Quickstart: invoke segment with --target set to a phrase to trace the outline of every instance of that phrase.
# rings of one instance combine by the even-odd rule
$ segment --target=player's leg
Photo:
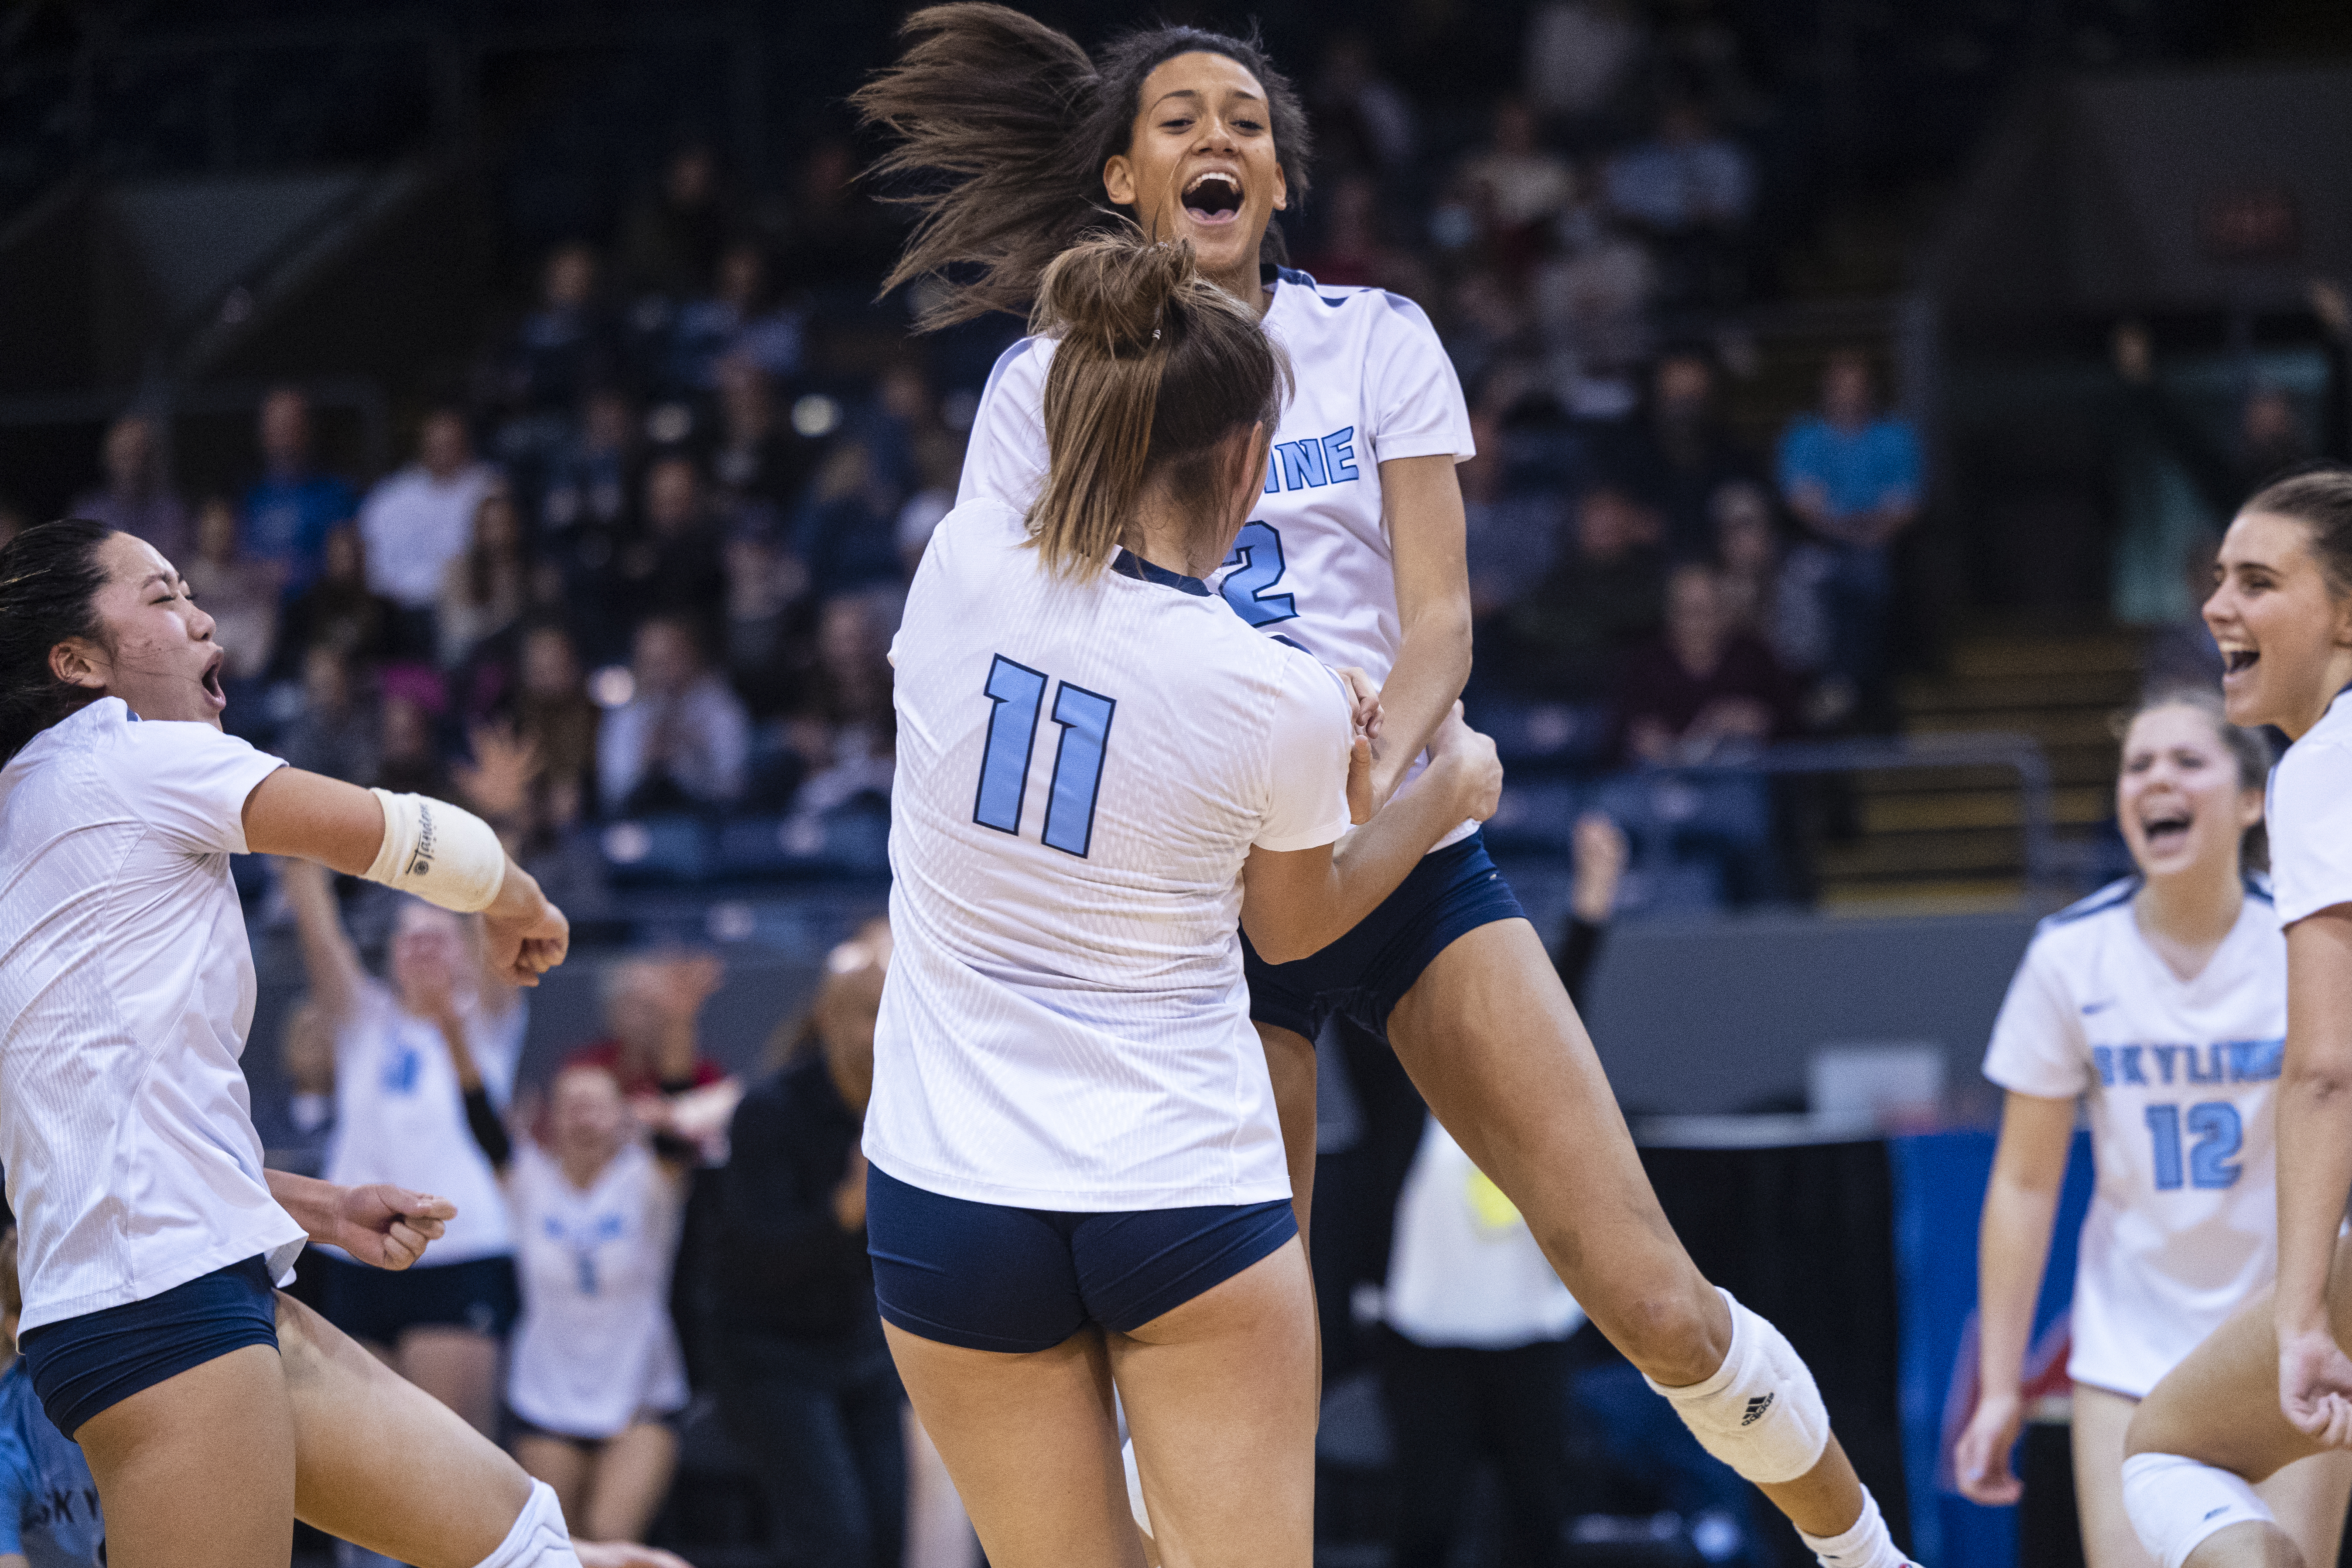
[[[531,1430],[518,1436],[513,1446],[513,1457],[529,1476],[546,1484],[554,1491],[566,1520],[584,1520],[594,1457],[592,1446],[551,1433]]]
[[[404,1329],[400,1337],[393,1363],[403,1376],[443,1403],[486,1436],[495,1433],[497,1427],[499,1341],[488,1334],[451,1325],[423,1324]]]
[[[295,1505],[295,1421],[278,1354],[266,1345],[248,1344],[142,1390],[94,1415],[69,1434],[80,1444],[98,1487],[106,1521],[108,1563],[118,1568],[284,1568],[289,1558]]]
[[[418,1568],[574,1568],[575,1562],[554,1493],[445,1405],[383,1364],[310,1310],[281,1294],[277,1300],[277,1328],[293,1417],[295,1513],[317,1528]]]
[[[1109,1362],[1100,1331],[1088,1327],[1048,1350],[1031,1352],[985,1352],[922,1338],[887,1321],[884,1330],[912,1405],[944,1461],[993,1568],[1058,1568],[1080,1563],[1112,1568],[1143,1568],[1140,1542],[1129,1513],[1112,1397]]]
[[[1390,1039],[1433,1112],[1474,1161],[1517,1205],[1550,1263],[1596,1324],[1668,1398],[1707,1450],[1759,1486],[1826,1560],[1855,1564],[1902,1562],[1833,1435],[1811,1373],[1775,1329],[1710,1286],[1693,1264],[1660,1208],[1591,1045],[1531,924],[1516,918],[1493,921],[1454,939],[1432,960],[1387,1018]]]
[[[660,1421],[635,1421],[595,1447],[589,1469],[584,1500],[576,1510],[571,1500],[563,1499],[566,1520],[576,1520],[582,1536],[595,1541],[641,1542],[667,1494],[676,1468],[678,1447],[676,1432]]]
[[[2160,1383],[2141,1404],[2126,1434],[2122,1489],[2135,1531],[2164,1568],[2241,1568],[2259,1564],[2302,1564],[2305,1559],[2256,1486],[2320,1450],[2286,1421],[2278,1405],[2277,1356],[2271,1291],[2264,1289],[2231,1315]],[[2347,1247],[2339,1242],[2329,1290],[2333,1331],[2340,1342],[2352,1328],[2347,1287]]]
[[[2110,1391],[2076,1384],[2072,1394],[2071,1452],[2079,1526],[2086,1568],[2158,1568],[2134,1531],[2124,1504],[2122,1477],[2125,1435],[2139,1402]]]
[[[1107,1334],[1109,1360],[1125,1407],[1160,1561],[1174,1568],[1306,1568],[1312,1558],[1317,1331],[1311,1279],[1301,1244],[1293,1237],[1239,1272],[1131,1331]],[[1125,1513],[1124,1479],[1114,1437],[1106,1449]],[[984,1529],[991,1563],[1000,1562]]]
[[[2347,1507],[2352,1507],[2352,1453],[2337,1450],[2305,1458],[2288,1465],[2257,1486],[2256,1493],[2269,1506],[2282,1532],[2295,1543],[2305,1562],[2326,1568],[2338,1561]]]

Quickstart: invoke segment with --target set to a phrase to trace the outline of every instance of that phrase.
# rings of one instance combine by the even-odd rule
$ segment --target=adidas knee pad
[[[2248,1481],[2234,1474],[2173,1454],[2140,1454],[2125,1458],[2122,1468],[2124,1501],[2135,1532],[2148,1552],[2165,1568],[2178,1568],[2208,1537],[2231,1525],[2248,1522],[2273,1523],[2273,1516]]]
[[[1672,1388],[1645,1378],[1654,1391],[1666,1398],[1706,1450],[1751,1483],[1773,1484],[1799,1479],[1817,1465],[1829,1439],[1829,1419],[1814,1380],[1802,1361],[1775,1327],[1717,1288],[1730,1312],[1733,1331],[1730,1349],[1717,1373],[1698,1384]]]
[[[542,1481],[533,1481],[532,1491],[515,1520],[504,1542],[477,1568],[580,1568],[554,1490]]]

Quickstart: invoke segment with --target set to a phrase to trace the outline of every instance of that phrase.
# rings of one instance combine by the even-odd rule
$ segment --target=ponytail
[[[1273,426],[1291,388],[1288,363],[1245,307],[1198,275],[1191,244],[1148,243],[1129,235],[1105,235],[1081,241],[1045,268],[1031,331],[1058,340],[1043,401],[1049,459],[1046,481],[1028,517],[1034,541],[1050,571],[1083,578],[1107,563],[1149,479],[1166,482],[1180,503],[1197,510],[1216,504],[1218,452],[1230,436],[1256,423]]]
[[[115,531],[95,521],[73,519],[35,526],[0,548],[0,763],[5,763],[41,731],[104,694],[60,680],[50,666],[50,655],[58,643],[76,638],[107,644],[95,599],[108,576],[99,551]]]

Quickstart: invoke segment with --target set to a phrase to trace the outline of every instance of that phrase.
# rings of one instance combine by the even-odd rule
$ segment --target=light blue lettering
[[[1286,488],[1293,491],[1305,487],[1323,487],[1327,482],[1322,447],[1318,442],[1311,440],[1282,443],[1277,448],[1281,456]]]
[[[2141,1066],[2142,1047],[2135,1045],[2118,1047],[2119,1067],[2122,1079],[2126,1084],[2145,1086],[2148,1082]]]
[[[2193,1083],[2219,1083],[2224,1081],[2227,1075],[2221,1060],[2221,1047],[2210,1046],[2202,1048],[2201,1058],[2210,1063],[2209,1068],[2200,1068],[2200,1047],[2190,1047],[2187,1070],[2189,1080]]]
[[[2116,1080],[2112,1048],[2101,1046],[2092,1047],[2095,1067],[2103,1086],[2111,1088],[2115,1086]]]
[[[2229,1061],[2230,1081],[2234,1083],[2274,1080],[2280,1077],[2283,1066],[2284,1038],[2271,1040],[2225,1042]]]
[[[1326,460],[1327,471],[1331,483],[1360,478],[1353,461],[1352,438],[1355,427],[1349,426],[1323,437],[1321,443]]]
[[[2174,1083],[2174,1059],[2176,1053],[2187,1047],[2171,1045],[2155,1045],[2147,1047],[2154,1053],[2161,1080],[2168,1087]]]

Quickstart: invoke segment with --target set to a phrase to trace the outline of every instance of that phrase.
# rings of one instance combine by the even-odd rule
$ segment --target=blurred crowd
[[[833,139],[809,150],[788,193],[749,198],[708,144],[688,140],[600,235],[554,243],[507,326],[482,345],[464,396],[415,413],[405,464],[367,487],[320,467],[303,390],[273,390],[257,412],[258,469],[239,490],[191,500],[175,490],[154,422],[134,410],[106,433],[100,479],[77,510],[145,535],[184,565],[233,652],[231,725],[302,766],[387,787],[456,791],[531,857],[579,840],[583,824],[678,814],[785,818],[784,843],[823,843],[824,819],[887,795],[893,743],[887,653],[910,571],[955,492],[963,437],[990,362],[1020,327],[1004,320],[920,340],[904,331],[912,301],[871,301],[902,231],[898,213],[860,183],[852,142]],[[1538,741],[1520,751],[1564,770],[1735,763],[1773,739],[1883,724],[1892,542],[1917,513],[1924,479],[1916,434],[1885,409],[1881,369],[1857,350],[1830,359],[1816,411],[1793,420],[1771,452],[1739,440],[1726,415],[1726,378],[1757,372],[1742,314],[1771,279],[1754,226],[1763,183],[1750,142],[1771,110],[1742,69],[1738,34],[1706,4],[1652,14],[1626,0],[1552,0],[1529,13],[1523,81],[1466,149],[1438,148],[1362,35],[1339,34],[1301,74],[1318,135],[1317,193],[1286,237],[1293,261],[1325,284],[1384,286],[1422,302],[1438,326],[1469,396],[1480,455],[1463,467],[1478,651],[1472,707]]]

